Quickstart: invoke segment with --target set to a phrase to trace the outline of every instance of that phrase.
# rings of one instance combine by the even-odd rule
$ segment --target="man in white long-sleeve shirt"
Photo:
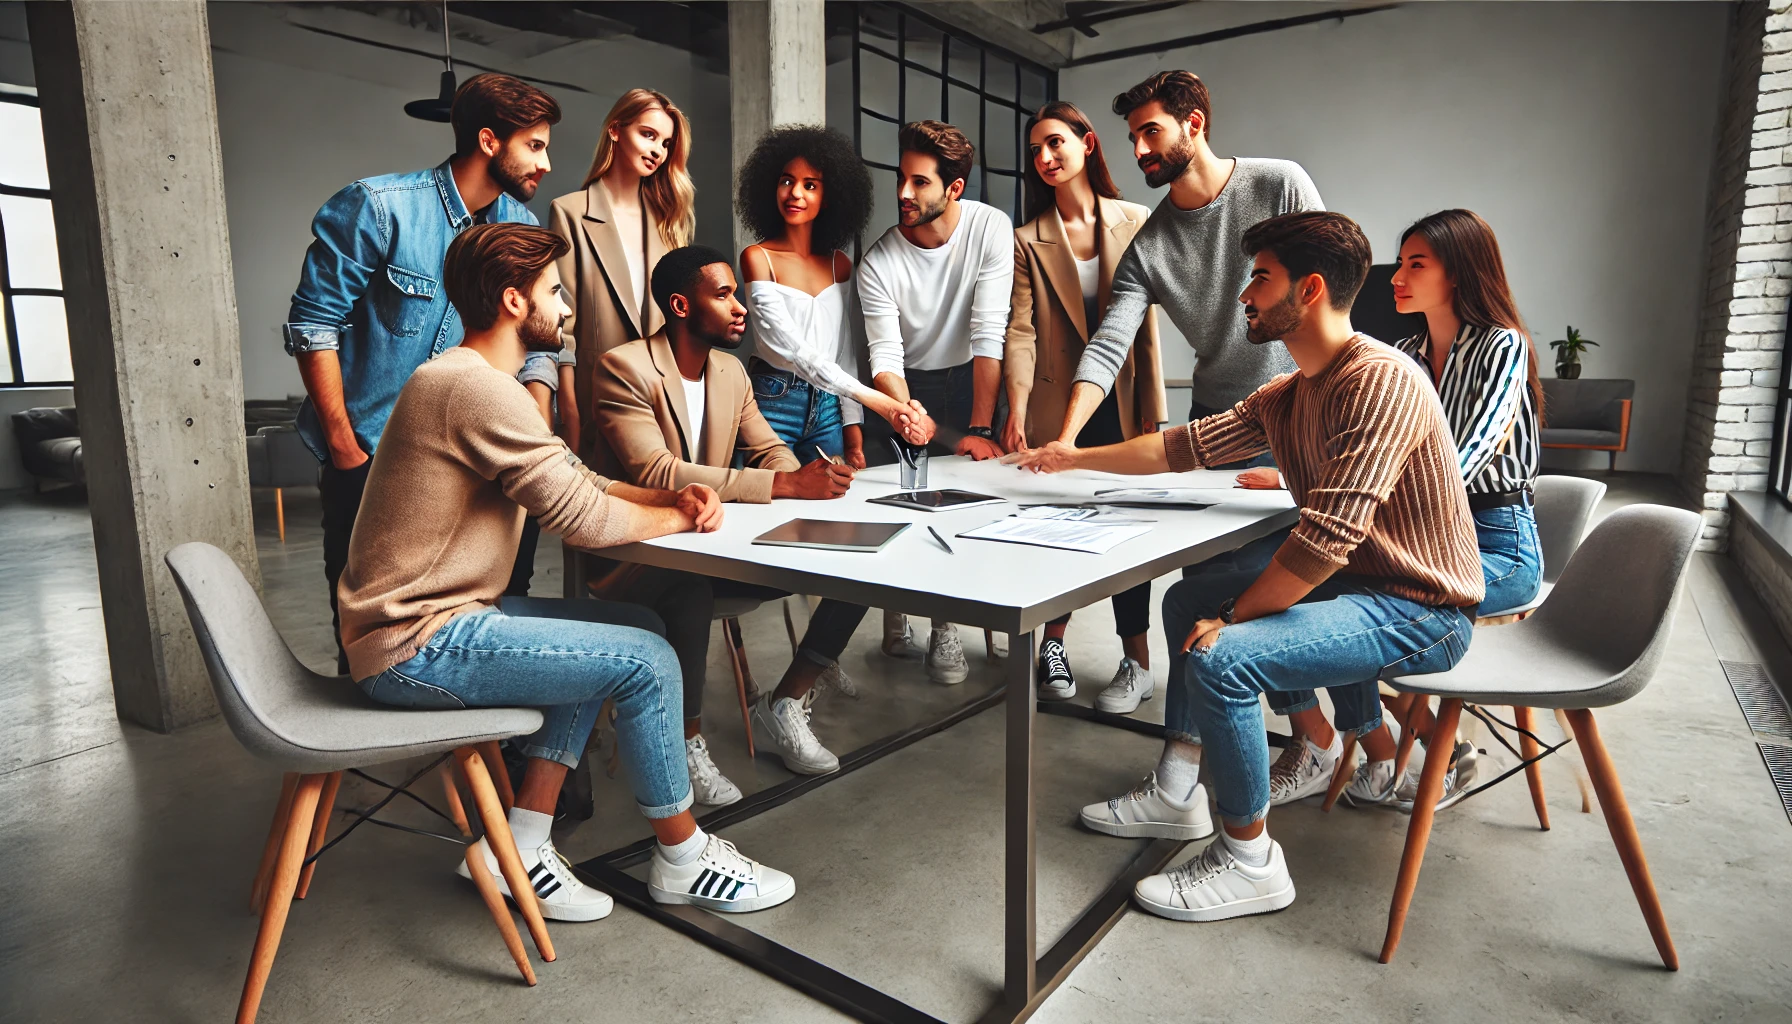
[[[940,424],[949,428],[954,452],[980,460],[1003,454],[995,439],[995,418],[1013,274],[1012,223],[1004,213],[982,203],[961,199],[973,163],[974,147],[956,127],[928,119],[904,125],[900,133],[899,224],[889,229],[860,259],[859,289],[874,387],[901,403],[918,400],[926,413],[921,433],[931,440]],[[937,683],[956,684],[969,674],[955,628],[935,622],[927,659],[929,674]],[[906,646],[907,624],[902,616],[886,613],[885,651],[893,654]]]

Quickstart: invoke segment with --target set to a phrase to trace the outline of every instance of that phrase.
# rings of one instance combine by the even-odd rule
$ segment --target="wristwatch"
[[[965,429],[966,435],[981,438],[987,440],[994,440],[995,436],[993,428],[989,426],[972,426]]]
[[[1227,598],[1220,606],[1217,615],[1218,618],[1223,624],[1228,625],[1234,624],[1235,606],[1235,598]]]

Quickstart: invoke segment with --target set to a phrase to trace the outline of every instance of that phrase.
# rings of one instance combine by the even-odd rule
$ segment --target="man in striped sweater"
[[[1139,881],[1134,896],[1147,911],[1176,920],[1209,921],[1282,909],[1296,894],[1281,849],[1266,835],[1270,766],[1259,694],[1330,687],[1340,724],[1361,734],[1370,759],[1393,759],[1392,741],[1380,725],[1374,680],[1394,666],[1402,674],[1450,669],[1466,650],[1483,584],[1473,524],[1448,424],[1433,391],[1410,358],[1351,329],[1348,312],[1372,262],[1370,246],[1355,222],[1339,214],[1313,211],[1271,217],[1245,232],[1242,247],[1255,261],[1242,299],[1251,343],[1283,341],[1299,370],[1276,378],[1227,411],[1118,445],[1082,450],[1056,443],[1005,460],[1047,473],[1078,467],[1121,473],[1184,471],[1232,462],[1270,450],[1300,508],[1300,520],[1262,573],[1211,574],[1180,581],[1166,594],[1163,615],[1173,649],[1166,712],[1167,744],[1155,770],[1133,792],[1083,809],[1083,821],[1094,830],[1126,837],[1202,838],[1213,831],[1199,772],[1203,740],[1224,836],[1182,867]]]

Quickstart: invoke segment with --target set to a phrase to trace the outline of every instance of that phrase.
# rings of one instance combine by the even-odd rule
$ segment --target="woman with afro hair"
[[[912,433],[920,423],[912,405],[900,403],[863,383],[858,375],[856,330],[862,329],[850,257],[841,249],[860,235],[869,217],[873,184],[850,140],[821,126],[787,126],[774,129],[761,138],[741,169],[735,211],[758,242],[742,251],[740,260],[756,353],[749,365],[756,401],[765,418],[784,441],[800,454],[818,448],[860,470],[866,466],[861,425],[865,407],[887,420],[897,433]]]

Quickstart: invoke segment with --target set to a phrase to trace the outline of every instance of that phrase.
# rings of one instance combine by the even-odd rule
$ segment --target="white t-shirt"
[[[1096,317],[1098,301],[1099,277],[1099,256],[1086,260],[1074,258],[1077,268],[1080,289],[1083,298],[1085,310],[1085,321],[1091,334],[1099,325]]]
[[[960,219],[947,243],[931,250],[915,246],[893,226],[863,255],[859,270],[859,294],[864,316],[871,374],[890,372],[902,377],[905,368],[936,370],[961,365],[978,356],[1001,359],[1009,315],[1014,259],[1014,238],[1008,217],[993,207],[978,202],[960,200]]]
[[[690,449],[690,461],[701,464],[703,460],[702,445],[706,407],[706,382],[703,378],[694,381],[681,377],[686,407],[691,426]]]

